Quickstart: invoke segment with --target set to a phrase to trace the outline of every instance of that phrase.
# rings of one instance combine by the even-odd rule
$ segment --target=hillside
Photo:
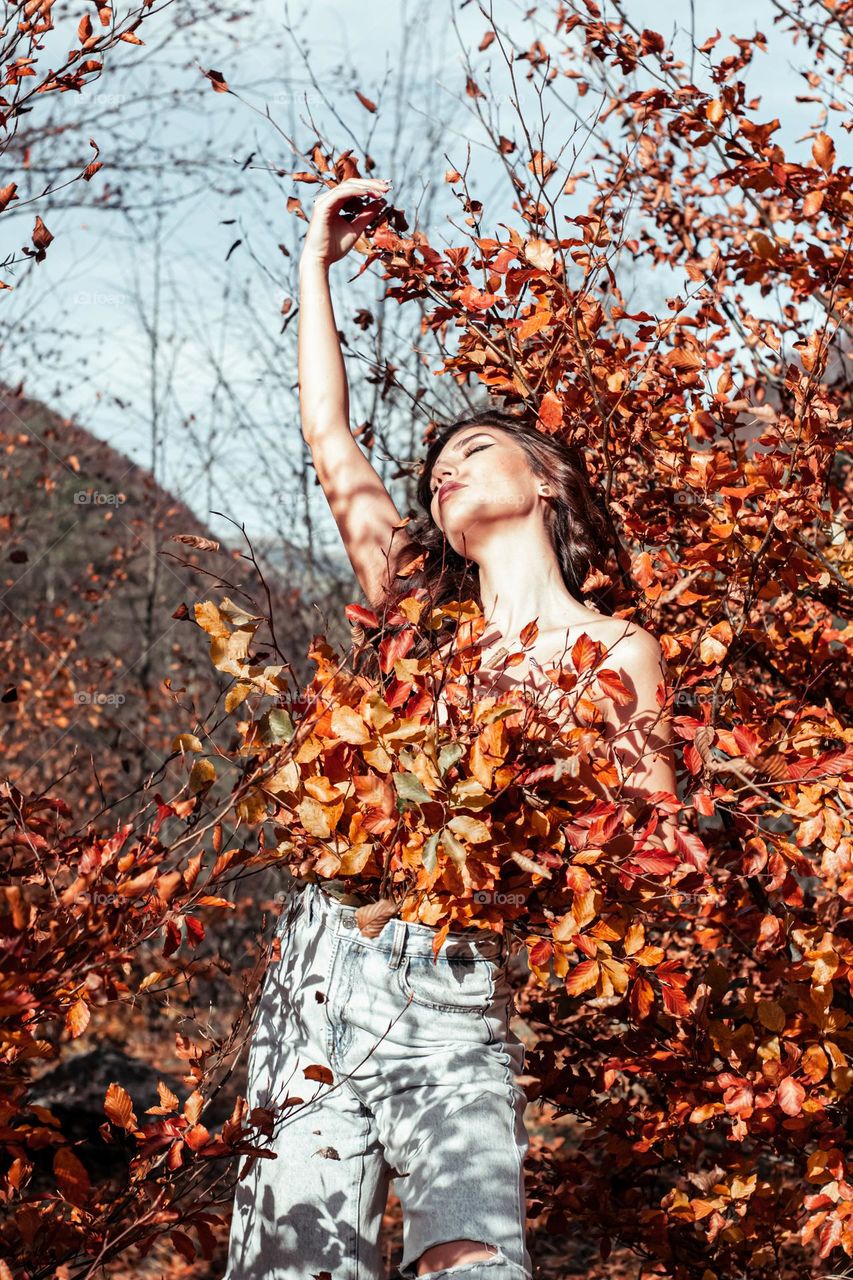
[[[193,604],[210,596],[218,573],[253,598],[258,614],[266,611],[265,597],[258,575],[243,555],[245,543],[211,553],[169,540],[177,533],[212,539],[211,531],[178,499],[162,489],[144,468],[39,402],[5,387],[0,398],[0,438],[3,458],[0,509],[0,644],[3,657],[0,721],[6,775],[24,791],[43,791],[62,776],[60,793],[69,803],[80,802],[89,818],[101,805],[124,809],[122,799],[152,774],[159,780],[175,734],[192,728],[195,710],[206,719],[227,682],[211,667],[206,639],[193,620]],[[333,572],[312,570],[300,549],[277,546],[261,559],[274,604],[277,634],[300,681],[311,672],[304,653],[324,616],[337,620],[336,636],[346,636],[341,606],[355,586]]]

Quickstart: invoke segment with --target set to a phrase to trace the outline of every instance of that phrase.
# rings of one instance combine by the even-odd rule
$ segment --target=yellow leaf
[[[264,786],[272,794],[276,795],[285,792],[295,792],[300,784],[301,773],[295,761],[290,759],[280,769],[276,771]]]
[[[297,808],[297,813],[302,824],[308,834],[323,839],[328,838],[331,834],[332,829],[329,823],[326,807],[311,798],[305,798]]]
[[[194,762],[189,777],[189,788],[190,794],[195,794],[214,781],[216,777],[216,769],[212,761],[205,759]]]
[[[324,804],[334,804],[340,800],[340,793],[336,786],[325,775],[306,778],[304,785],[305,792],[312,798]]]
[[[333,710],[331,718],[331,729],[334,736],[342,741],[356,745],[369,742],[371,735],[361,716],[350,706],[338,706]]]
[[[262,820],[266,816],[267,804],[263,795],[256,790],[252,790],[248,795],[237,802],[235,809],[239,820],[252,825]]]
[[[341,875],[356,875],[362,872],[373,851],[373,845],[370,841],[360,844],[354,845],[340,855],[339,871]]]
[[[197,622],[209,635],[219,637],[227,637],[230,633],[230,628],[222,616],[216,604],[211,601],[204,601],[194,604],[194,614]]]
[[[532,265],[549,272],[553,267],[555,259],[554,249],[547,241],[539,237],[533,237],[526,242],[524,248],[525,257]]]
[[[252,690],[253,685],[246,683],[238,683],[228,690],[225,700],[225,711],[229,714],[241,704]]]
[[[484,843],[490,841],[492,837],[491,829],[483,822],[468,815],[455,815],[447,825],[455,834],[475,844]]]
[[[203,745],[200,740],[196,735],[185,733],[177,736],[173,741],[171,747],[171,751],[194,752],[201,752],[204,750]]]
[[[446,828],[442,830],[440,838],[443,848],[450,858],[460,867],[464,866],[467,858],[467,848],[456,838],[452,832]]]

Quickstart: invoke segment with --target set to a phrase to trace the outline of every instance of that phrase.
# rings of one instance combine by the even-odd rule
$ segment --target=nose
[[[454,473],[454,468],[445,463],[436,465],[433,472],[433,477],[435,481],[434,493],[437,493],[442,484],[446,479],[455,478]]]

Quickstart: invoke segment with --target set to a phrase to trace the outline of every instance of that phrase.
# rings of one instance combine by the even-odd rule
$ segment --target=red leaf
[[[379,619],[377,614],[374,610],[366,608],[356,603],[350,603],[345,606],[345,614],[349,621],[374,630],[379,624]]]
[[[229,87],[221,72],[212,69],[203,73],[210,81],[213,89],[218,92],[230,92]]]
[[[414,642],[414,629],[410,626],[405,626],[400,632],[384,637],[380,644],[380,670],[386,674],[392,671],[396,660],[405,656],[410,650]]]

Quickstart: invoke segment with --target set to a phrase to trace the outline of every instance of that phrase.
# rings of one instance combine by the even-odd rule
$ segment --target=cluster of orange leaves
[[[698,840],[683,841],[684,857],[648,843],[662,814],[678,810],[677,797],[657,792],[642,824],[635,808],[619,800],[619,775],[602,731],[595,693],[629,703],[630,694],[606,660],[606,647],[583,633],[549,678],[560,692],[557,706],[543,704],[520,687],[477,698],[468,679],[480,666],[483,613],[472,600],[431,607],[412,592],[399,600],[387,621],[395,629],[380,640],[380,679],[356,673],[319,637],[309,652],[317,672],[300,698],[275,697],[281,670],[254,662],[248,643],[262,619],[208,600],[195,607],[198,623],[210,634],[213,663],[236,679],[225,705],[236,715],[241,754],[250,758],[235,811],[245,824],[274,823],[277,853],[293,870],[340,882],[351,893],[393,896],[402,919],[434,925],[436,953],[451,929],[471,926],[525,933],[530,965],[538,980],[547,984],[550,959],[570,994],[609,996],[631,986],[631,1002],[646,1013],[655,996],[645,973],[665,960],[660,948],[647,946],[636,909],[661,890],[662,878],[678,870],[682,892],[702,884],[703,848]],[[410,654],[419,632],[437,632],[448,618],[455,624],[455,652],[448,659]],[[375,612],[350,604],[346,613],[361,629],[376,630],[380,622]],[[684,1008],[676,977],[670,973],[662,988],[667,1008]],[[522,648],[505,661],[516,666],[538,633],[534,622],[520,636]],[[440,680],[448,719],[440,724],[435,695]],[[274,706],[264,707],[263,688],[273,693]]]

